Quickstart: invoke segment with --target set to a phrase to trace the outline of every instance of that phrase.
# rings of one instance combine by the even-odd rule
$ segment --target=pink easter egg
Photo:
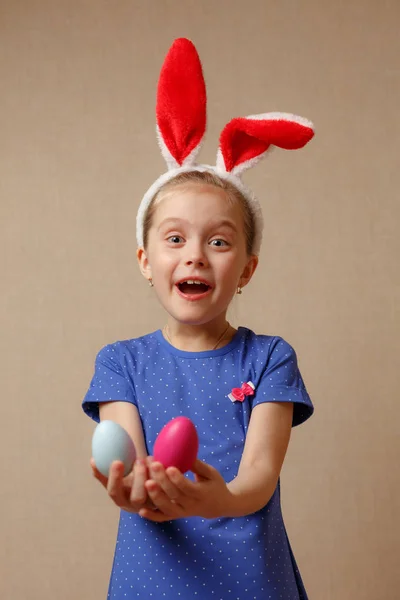
[[[162,428],[154,444],[153,455],[155,461],[162,463],[165,468],[172,466],[176,467],[183,473],[191,469],[197,457],[199,442],[196,429],[192,421],[186,417],[178,417],[173,419]]]

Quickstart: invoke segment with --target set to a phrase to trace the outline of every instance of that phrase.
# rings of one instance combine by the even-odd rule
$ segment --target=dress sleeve
[[[299,425],[305,421],[313,414],[314,408],[305,386],[298,367],[296,352],[286,341],[281,338],[274,338],[270,348],[268,359],[263,373],[257,387],[252,406],[266,402],[294,402],[293,422],[293,426]]]
[[[87,392],[82,403],[82,407],[85,413],[95,421],[99,423],[99,403],[109,401],[124,401],[137,404],[133,385],[119,357],[118,349],[114,343],[101,348],[96,357],[94,374]]]

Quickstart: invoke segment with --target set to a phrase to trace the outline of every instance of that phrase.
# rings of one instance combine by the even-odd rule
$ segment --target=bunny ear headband
[[[206,128],[206,90],[200,60],[193,43],[183,37],[175,41],[168,52],[161,71],[158,86],[156,111],[158,139],[162,154],[168,166],[168,171],[159,177],[148,190],[141,201],[137,216],[137,245],[143,247],[143,227],[145,215],[152,200],[163,185],[181,173],[195,171],[213,173],[234,185],[246,199],[253,214],[256,229],[253,251],[255,255],[259,253],[262,238],[263,220],[259,202],[241,180],[242,172],[255,165],[267,153],[271,145],[290,150],[301,148],[309,142],[314,134],[312,123],[303,118],[285,113],[267,113],[232,119],[224,128],[220,137],[216,166],[198,165],[195,160],[204,137]]]

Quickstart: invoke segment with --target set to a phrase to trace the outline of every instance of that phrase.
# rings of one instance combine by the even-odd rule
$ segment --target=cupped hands
[[[90,462],[94,476],[103,486],[114,503],[122,509],[129,512],[138,513],[143,517],[155,522],[161,522],[194,516],[206,518],[216,518],[229,514],[229,507],[233,497],[220,473],[212,466],[197,459],[192,468],[196,481],[192,481],[185,477],[176,467],[169,467],[165,469],[161,463],[154,461],[151,456],[144,459],[136,459],[132,471],[125,478],[123,474],[124,468],[122,462],[116,461],[111,465],[108,479],[98,471],[92,457]]]

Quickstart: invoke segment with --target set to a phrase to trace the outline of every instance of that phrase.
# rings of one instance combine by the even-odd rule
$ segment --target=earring
[[[242,289],[239,285],[237,288],[237,292],[235,292],[239,295],[242,294]]]
[[[153,287],[153,283],[152,278],[149,278],[148,281],[150,287]]]

